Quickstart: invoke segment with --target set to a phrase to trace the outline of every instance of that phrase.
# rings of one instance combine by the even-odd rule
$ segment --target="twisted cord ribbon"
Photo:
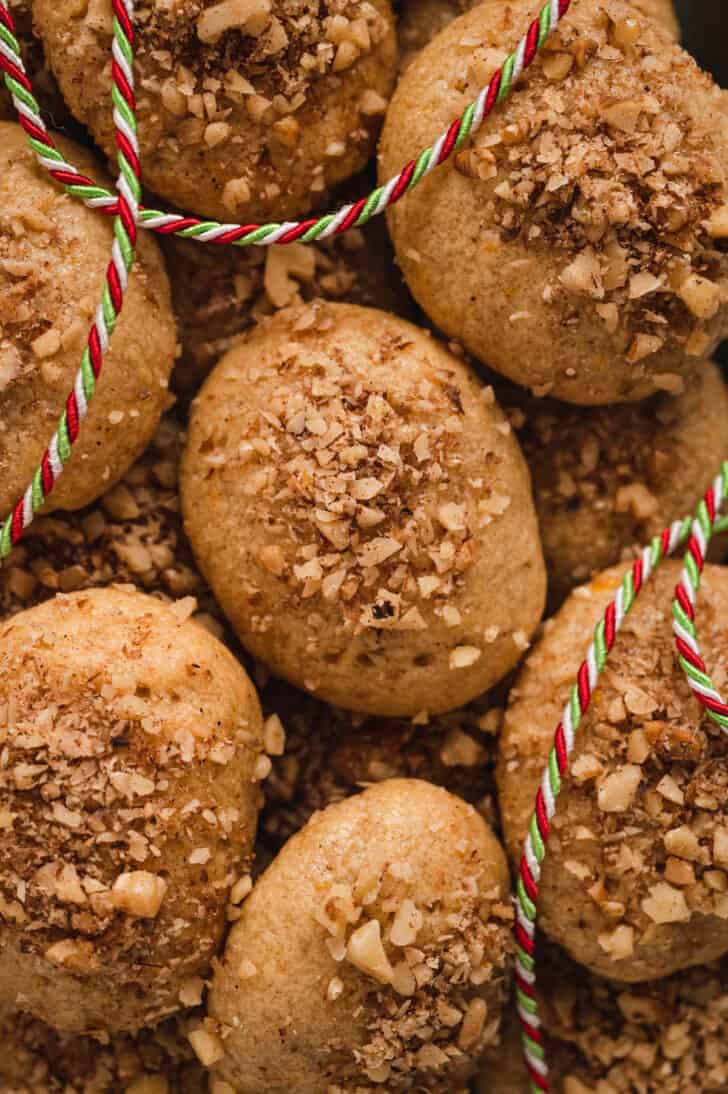
[[[56,431],[27,490],[4,523],[0,535],[0,560],[8,555],[46,499],[63,470],[95,389],[106,350],[120,312],[134,253],[137,223],[162,234],[174,234],[204,242],[266,245],[323,239],[363,225],[400,199],[471,137],[532,61],[571,4],[571,0],[549,0],[518,45],[480,94],[437,140],[391,180],[357,202],[315,219],[259,225],[228,224],[140,208],[140,170],[136,126],[133,69],[133,0],[113,0],[112,91],[119,170],[116,196],[81,173],[60,154],[46,128],[25,71],[9,11],[0,0],[0,66],[30,145],[42,166],[72,195],[90,207],[115,216],[112,253],[102,297],[74,385]],[[721,728],[728,729],[728,709],[711,682],[700,651],[695,624],[695,608],[708,545],[713,534],[728,528],[728,519],[717,519],[728,490],[728,460],[697,508],[696,517],[674,522],[645,548],[629,570],[598,626],[570,693],[536,797],[517,880],[516,955],[516,992],[524,1051],[533,1094],[551,1089],[536,989],[536,955],[535,932],[540,878],[552,820],[580,725],[620,629],[638,595],[661,562],[689,540],[673,605],[673,625],[679,661],[698,700]]]
[[[114,119],[119,173],[116,184],[118,197],[115,201],[114,236],[102,294],[74,382],[55,431],[27,488],[4,521],[0,533],[0,560],[5,559],[19,541],[54,488],[64,469],[95,391],[107,349],[121,311],[135,252],[141,188],[135,114],[133,63],[133,0],[112,0],[114,19],[114,38],[112,52]],[[0,3],[0,65],[14,73],[8,85],[19,84],[18,76],[28,83],[18,51],[12,21],[6,9]],[[32,146],[39,140],[24,100],[18,98],[16,105]],[[8,59],[8,49],[16,53],[18,65]]]
[[[728,708],[710,678],[701,654],[695,623],[695,608],[708,546],[717,529],[716,518],[728,493],[728,463],[724,463],[713,484],[699,504],[691,527],[687,550],[673,602],[673,628],[679,661],[694,695],[706,710],[709,717],[724,731],[728,731]]]
[[[238,246],[284,244],[300,241],[306,243],[342,234],[353,228],[360,228],[417,186],[430,172],[448,160],[480,127],[496,106],[507,98],[523,71],[528,68],[571,5],[572,0],[548,0],[517,45],[476,98],[465,110],[434,142],[387,182],[356,202],[318,217],[295,221],[248,224],[224,223],[147,208],[141,208],[139,222],[143,227],[165,235],[173,234],[203,242]],[[58,151],[46,128],[26,74],[5,0],[0,0],[0,68],[31,146],[41,164],[67,191],[90,207],[112,215],[117,212],[118,200],[111,192],[83,174]],[[115,105],[129,126],[134,122],[133,110],[127,111],[128,102],[117,82],[118,72],[113,71],[114,86],[112,90]]]

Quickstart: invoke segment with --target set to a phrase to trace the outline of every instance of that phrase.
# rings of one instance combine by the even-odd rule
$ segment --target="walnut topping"
[[[622,812],[629,808],[633,801],[642,777],[642,771],[639,765],[627,764],[607,776],[600,784],[598,790],[598,800],[599,808],[605,812]]]
[[[459,646],[451,651],[449,660],[450,668],[454,670],[458,669],[467,668],[476,663],[482,655],[482,650],[476,647],[470,646]]]
[[[678,291],[678,295],[686,304],[692,313],[700,319],[710,319],[717,313],[721,300],[721,291],[719,285],[707,279],[696,274],[692,274],[683,282]]]
[[[390,940],[394,945],[402,947],[414,945],[419,931],[422,927],[424,919],[422,914],[411,900],[404,900],[398,910],[389,935]]]
[[[636,365],[664,348],[689,352],[693,336],[709,331],[707,345],[719,334],[715,317],[725,302],[726,256],[714,243],[728,237],[724,180],[722,176],[723,138],[711,101],[713,89],[691,63],[642,20],[613,19],[605,11],[603,22],[588,33],[567,21],[534,64],[527,91],[507,105],[499,127],[487,126],[455,158],[455,169],[481,186],[497,227],[492,248],[515,240],[537,259],[542,248],[554,257],[557,271],[545,287],[544,302],[571,324],[591,305],[613,339],[615,350]],[[702,100],[702,110],[693,111],[683,84]]]
[[[145,871],[135,871],[119,875],[112,888],[112,903],[120,911],[131,916],[141,918],[154,918],[158,914],[167,889],[167,884],[163,878]]]
[[[493,474],[468,478],[460,471],[467,455],[463,432],[464,409],[459,373],[438,355],[435,367],[410,365],[391,383],[379,380],[376,367],[367,375],[355,357],[349,361],[337,330],[330,347],[314,350],[306,333],[311,323],[316,333],[330,329],[335,310],[319,303],[296,309],[293,331],[266,371],[267,403],[245,415],[236,452],[227,453],[224,440],[212,437],[202,460],[210,475],[222,474],[234,462],[244,468],[243,487],[250,516],[261,529],[249,594],[277,579],[281,610],[309,611],[315,633],[335,607],[343,629],[359,636],[368,630],[422,631],[437,620],[462,631],[470,624],[456,602],[479,551],[483,501],[493,522],[509,508],[510,500],[502,486],[501,457],[496,448],[489,462]],[[384,367],[411,345],[406,333],[388,335],[377,352]],[[453,653],[452,668],[464,668],[482,655],[478,646],[461,646]],[[271,621],[262,617],[251,625],[269,631]],[[518,630],[513,641],[525,643],[528,639]],[[254,384],[256,366],[245,365]],[[273,523],[264,515],[275,511]]]
[[[224,1044],[219,1036],[203,1027],[190,1031],[188,1038],[193,1050],[204,1067],[208,1068],[223,1059],[225,1052]]]
[[[393,970],[382,945],[381,928],[378,920],[370,920],[352,933],[347,944],[347,956],[349,961],[359,969],[382,983],[391,983],[393,976]]]
[[[599,946],[616,961],[625,960],[632,956],[634,948],[634,929],[630,926],[622,924],[612,931],[601,933],[598,937]]]
[[[688,826],[681,826],[666,833],[664,840],[665,846],[669,853],[683,859],[696,861],[700,856],[700,844],[694,832]]]
[[[667,883],[657,883],[651,888],[649,896],[642,901],[642,908],[651,920],[658,924],[684,922],[690,919],[690,911],[686,903],[684,894]]]
[[[236,29],[256,37],[263,31],[270,20],[271,0],[221,0],[223,1],[203,10],[197,21],[197,33],[203,43],[215,42],[228,30]]]

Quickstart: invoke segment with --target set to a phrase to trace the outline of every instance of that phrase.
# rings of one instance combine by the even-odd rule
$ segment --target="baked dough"
[[[255,886],[229,936],[223,961],[217,965],[207,1007],[223,1034],[213,1073],[240,1094],[326,1094],[333,1089],[357,1090],[381,1083],[390,1094],[418,1089],[448,1094],[464,1085],[484,1047],[495,1038],[508,981],[509,922],[512,915],[506,862],[498,841],[474,809],[443,790],[419,781],[394,779],[320,812],[287,844]]]
[[[719,89],[660,27],[618,0],[581,0],[570,9],[548,47],[472,139],[387,213],[399,263],[412,293],[432,320],[482,361],[523,386],[576,404],[595,405],[641,399],[658,390],[664,377],[690,376],[728,332],[728,201],[728,124]],[[388,179],[447,128],[486,83],[536,11],[532,0],[516,0],[504,5],[483,4],[453,22],[425,48],[402,76],[388,113],[380,150],[380,178]]]
[[[540,619],[544,596],[544,572],[527,471],[509,425],[473,372],[425,332],[387,313],[341,304],[319,303],[283,311],[234,348],[212,373],[193,406],[180,479],[185,526],[199,565],[243,644],[277,674],[333,703],[354,710],[393,716],[435,713],[459,707],[497,682],[515,665]]]
[[[712,960],[728,952],[728,900],[722,878],[728,856],[726,737],[704,714],[675,659],[670,607],[681,564],[667,560],[642,592],[623,624],[586,714],[582,717],[569,775],[559,797],[541,878],[538,911],[541,930],[593,972],[624,983],[659,977]],[[596,625],[620,583],[625,567],[614,567],[575,592],[550,622],[514,684],[501,733],[497,777],[504,836],[514,864],[518,861],[556,726]],[[728,643],[728,570],[708,564],[700,593],[700,637],[706,664],[724,690]]]
[[[5,515],[27,487],[58,422],[75,377],[102,292],[114,237],[111,221],[62,192],[37,163],[19,124],[0,123],[0,438],[0,512]],[[104,363],[97,390],[70,458],[48,502],[46,510],[83,507],[114,484],[145,449],[169,400],[168,383],[175,354],[176,338],[167,278],[158,248],[148,233],[141,233],[123,309]],[[98,178],[99,165],[84,149],[59,137],[59,148],[80,170]]]
[[[185,603],[175,608],[124,586],[63,595],[19,614],[0,625],[0,705],[3,712],[3,764],[0,770],[0,1005],[21,1009],[65,1032],[104,1034],[150,1026],[182,1007],[181,990],[188,979],[205,975],[224,935],[228,897],[236,876],[248,872],[260,799],[255,766],[262,748],[260,707],[247,674],[225,647],[189,618]]]
[[[396,35],[389,0],[347,0],[334,6],[319,0],[193,0],[171,7],[162,0],[144,0],[136,5],[139,139],[145,183],[169,202],[220,220],[245,222],[298,217],[323,200],[328,188],[356,174],[369,159],[396,73]],[[42,0],[34,5],[34,21],[68,105],[109,156],[115,153],[111,97],[112,7],[101,0],[80,4],[75,0]]]

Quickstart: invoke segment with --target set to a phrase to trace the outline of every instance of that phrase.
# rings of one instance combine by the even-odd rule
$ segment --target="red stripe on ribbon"
[[[484,109],[484,118],[488,116],[492,111],[496,103],[500,87],[502,76],[502,68],[499,68],[491,79],[487,92]]]
[[[390,195],[389,202],[390,205],[398,202],[407,190],[416,166],[416,160],[411,160],[401,172],[397,182]]]
[[[698,693],[695,693],[697,697],[704,706],[715,713],[722,715],[728,715],[728,707],[723,703]]]
[[[66,403],[66,413],[70,443],[73,444],[77,438],[80,429],[78,410],[75,392],[71,392]]]
[[[53,487],[54,483],[54,477],[50,462],[50,457],[47,449],[43,456],[41,464],[41,477],[43,490],[45,495],[49,494]]]
[[[540,833],[543,840],[546,842],[549,834],[549,823],[544,801],[542,788],[539,786],[536,798],[535,810]]]
[[[694,610],[686,592],[680,583],[675,590],[675,596],[683,610],[690,620],[694,621]]]
[[[611,602],[605,612],[605,642],[607,650],[611,649],[615,640],[616,634],[616,609],[614,603]]]
[[[527,1022],[522,1016],[520,1020],[521,1029],[530,1039],[539,1044],[543,1044],[543,1035],[541,1030]]]
[[[538,50],[538,43],[540,32],[540,24],[539,20],[534,20],[530,26],[526,38],[526,46],[524,54],[524,67],[528,67],[532,62]]]
[[[95,323],[89,333],[88,344],[89,354],[94,375],[98,378],[102,368],[102,355],[100,341]]]
[[[525,951],[529,956],[533,956],[535,949],[535,944],[518,920],[517,919],[514,931],[515,936],[518,943]]]
[[[562,723],[560,721],[555,734],[554,741],[560,773],[563,775],[568,771],[568,755]]]
[[[588,673],[588,666],[585,660],[581,665],[578,672],[577,679],[580,706],[584,711],[589,704],[590,698],[590,689]]]
[[[675,642],[678,650],[682,657],[695,667],[701,672],[705,670],[704,661],[686,644],[682,638],[676,635]]]
[[[635,562],[633,566],[633,576],[634,592],[635,596],[640,592],[643,582],[643,567],[642,558],[640,557]]]
[[[538,897],[538,888],[532,875],[530,867],[524,855],[520,864],[520,874],[527,892],[530,899],[535,902]]]
[[[519,988],[531,999],[535,998],[535,988],[522,977],[518,970],[516,970],[516,980]]]
[[[17,544],[22,537],[23,533],[23,517],[24,499],[21,498],[16,504],[13,511],[11,526],[11,537],[13,544]]]
[[[119,313],[123,304],[123,295],[116,267],[113,262],[110,262],[107,268],[107,280],[113,305],[116,312]]]
[[[549,1086],[548,1079],[540,1074],[529,1062],[528,1064],[528,1069],[531,1079],[538,1088],[543,1091],[549,1091]]]
[[[451,124],[449,128],[437,161],[438,165],[443,163],[448,159],[452,152],[458,137],[462,123],[462,119],[458,118]]]

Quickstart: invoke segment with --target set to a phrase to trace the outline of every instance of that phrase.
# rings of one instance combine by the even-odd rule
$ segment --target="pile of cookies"
[[[512,882],[555,726],[588,642],[638,545],[692,509],[727,454],[728,392],[711,355],[728,332],[728,102],[681,47],[671,0],[577,0],[526,74],[470,141],[379,221],[329,242],[267,249],[214,248],[144,233],[100,385],[57,490],[0,572],[0,1084],[0,1094],[467,1094],[527,1094],[513,1002]],[[669,607],[679,563],[665,563],[626,621],[586,716],[553,820],[539,899],[539,988],[554,1090],[569,1094],[710,1094],[728,1086],[728,749],[692,695],[673,654]],[[365,193],[393,175],[472,102],[539,10],[533,0],[404,0],[396,13],[386,0],[140,0],[136,14],[139,119],[144,178],[159,204],[241,223],[301,216]],[[0,153],[0,500],[5,514],[25,488],[64,404],[101,291],[113,227],[49,181],[0,93]],[[115,146],[110,106],[112,16],[109,0],[13,0],[23,52],[63,154],[99,181]],[[728,681],[728,576],[707,566],[701,617],[704,654],[719,689]]]

